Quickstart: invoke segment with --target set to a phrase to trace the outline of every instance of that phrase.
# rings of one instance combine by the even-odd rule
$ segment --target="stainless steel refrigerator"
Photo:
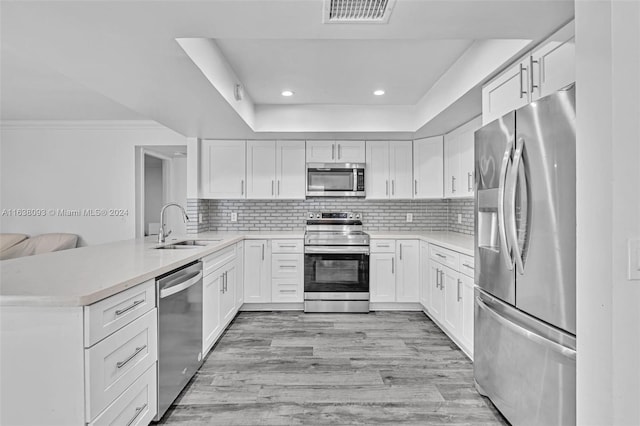
[[[576,423],[576,257],[575,215],[575,86],[570,86],[491,122],[475,133],[476,212],[475,257],[475,307],[474,370],[476,385],[480,393],[490,398],[494,404],[513,425],[571,425]]]

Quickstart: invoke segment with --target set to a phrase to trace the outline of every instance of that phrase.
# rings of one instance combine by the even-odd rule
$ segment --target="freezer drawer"
[[[476,289],[475,294],[475,335],[474,374],[478,391],[491,399],[494,404],[513,425],[576,425],[576,366],[575,337],[551,327]]]

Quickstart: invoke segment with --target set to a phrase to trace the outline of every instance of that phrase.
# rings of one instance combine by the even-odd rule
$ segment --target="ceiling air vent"
[[[324,23],[387,23],[395,2],[395,0],[325,0]]]

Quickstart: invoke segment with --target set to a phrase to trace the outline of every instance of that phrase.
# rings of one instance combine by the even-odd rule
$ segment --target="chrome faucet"
[[[180,204],[173,202],[164,205],[161,210],[160,217],[160,227],[158,237],[158,243],[160,244],[165,242],[165,238],[171,234],[171,230],[165,234],[164,229],[165,226],[164,221],[164,213],[167,208],[171,206],[179,207],[183,215],[183,219],[185,223],[189,220],[189,218],[186,213],[184,208]]]

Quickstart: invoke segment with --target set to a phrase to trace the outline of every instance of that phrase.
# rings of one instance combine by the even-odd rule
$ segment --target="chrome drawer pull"
[[[137,407],[134,415],[130,421],[125,425],[127,426],[131,426],[137,418],[144,410],[147,406],[149,404],[145,403],[143,406],[139,407]]]
[[[385,247],[387,248],[391,246],[388,244],[377,244],[377,247]]]
[[[294,289],[282,289],[278,291],[280,291],[280,293],[295,293],[298,291]]]
[[[146,344],[144,345],[136,348],[135,352],[129,356],[126,360],[119,362],[117,362],[116,366],[118,369],[123,367],[128,363],[141,352],[148,347],[147,346]]]
[[[125,308],[120,310],[116,310],[115,313],[116,316],[122,315],[124,313],[129,311],[134,308],[138,305],[144,302],[144,298],[143,300],[138,300],[133,302],[133,304]]]
[[[462,266],[472,269],[474,269],[474,266],[464,263],[463,262]]]
[[[457,281],[457,300],[458,302],[461,301],[460,289],[461,281],[459,278]]]
[[[297,265],[280,265],[280,268],[297,268]]]
[[[441,258],[446,258],[446,256],[439,253],[435,253],[435,255]]]
[[[296,248],[296,245],[279,245],[279,247],[284,248]]]

